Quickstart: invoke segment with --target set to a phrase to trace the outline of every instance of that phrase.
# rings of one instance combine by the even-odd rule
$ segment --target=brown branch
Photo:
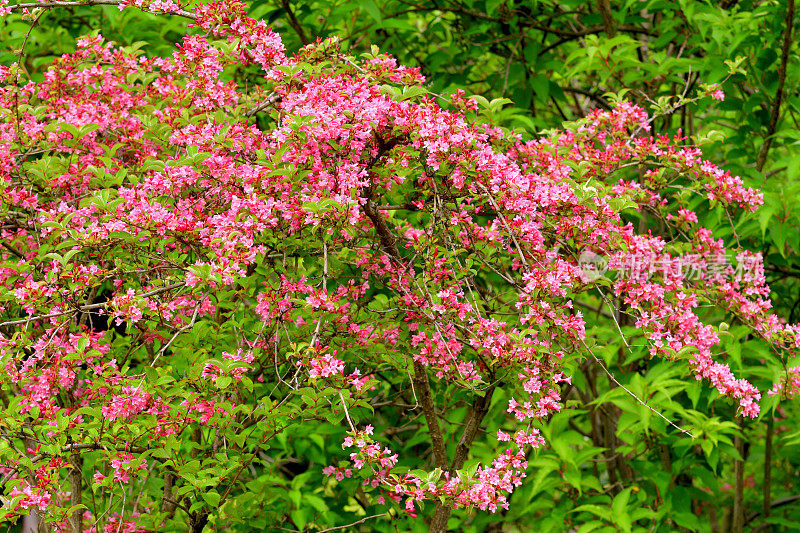
[[[414,375],[412,381],[424,414],[428,427],[429,432],[431,439],[432,449],[435,465],[443,470],[447,469],[448,458],[442,432],[440,428],[429,382],[426,367],[416,360],[414,363]]]
[[[372,223],[378,235],[381,244],[385,252],[387,253],[400,264],[402,264],[402,259],[396,244],[396,238],[391,231],[375,205],[371,198],[368,198],[364,208],[365,213]]]
[[[489,409],[495,386],[491,385],[485,392],[483,396],[477,396],[474,400],[466,417],[466,422],[460,439],[456,447],[455,455],[449,470],[451,474],[463,467],[468,455],[470,447],[476,436],[482,421]],[[430,525],[429,532],[441,533],[447,531],[447,523],[453,507],[438,500],[435,509]]]
[[[771,504],[770,508],[773,509],[788,505],[797,501],[800,500],[800,495],[791,495],[776,500]],[[752,533],[766,529],[770,528],[771,524],[767,523],[763,523],[757,527],[752,529]],[[761,513],[757,512],[753,512],[748,518],[747,523],[749,523],[760,515]]]
[[[347,529],[359,524],[361,524],[371,519],[381,517],[388,516],[388,512],[379,514],[368,516],[350,524],[328,528],[320,531],[317,533],[325,533],[342,529]]]
[[[70,473],[69,477],[70,489],[70,505],[75,506],[82,504],[83,476],[82,471],[83,459],[78,451],[72,453],[69,459],[70,465]],[[72,533],[83,533],[83,513],[82,509],[78,508],[68,517],[70,524]]]
[[[289,23],[295,31],[300,39],[303,45],[308,45],[310,42],[302,26],[297,19],[291,8],[290,1],[288,0],[281,0],[281,3],[289,18]]]
[[[437,5],[433,6],[426,6],[408,3],[415,7],[408,9],[399,11],[388,16],[387,18],[392,18],[409,13],[416,12],[436,11],[447,12],[470,16],[480,20],[502,23],[503,20],[478,11],[469,10],[463,7],[450,7]]]
[[[432,445],[432,451],[436,466],[443,470],[447,468],[447,459],[446,448],[434,404],[426,368],[420,362],[414,361],[414,374],[412,381],[424,414],[427,423]],[[404,264],[396,244],[396,239],[373,202],[371,190],[364,208],[364,212],[370,220],[375,228],[383,248],[400,265]]]
[[[190,519],[189,523],[190,529],[190,533],[201,533],[208,522],[209,514],[205,512],[198,511],[194,513],[190,514]]]
[[[448,459],[447,458],[446,447],[436,411],[427,372],[426,367],[416,360],[414,363],[414,375],[412,379],[413,385],[418,397],[418,402],[422,406],[431,439],[432,452],[436,466],[444,470],[447,468]],[[397,251],[396,245],[393,240],[384,244],[384,246]],[[381,241],[391,238],[383,234]],[[394,256],[397,261],[400,261],[399,254]]]
[[[426,367],[418,361],[414,361],[414,374],[412,378],[412,383],[419,403],[422,407],[431,440],[431,448],[436,466],[442,470],[448,469],[448,461],[446,447],[436,411]],[[382,247],[397,263],[399,267],[403,269],[404,264],[397,245],[397,241],[377,207],[374,201],[374,190],[370,187],[365,191],[366,201],[363,211],[370,220],[378,235]],[[369,162],[370,169],[383,155],[387,153],[404,139],[396,137],[385,142],[379,135],[376,140],[378,147],[378,154]],[[436,529],[431,525],[430,532],[446,531],[446,522],[450,512],[449,508],[444,519],[445,529]],[[438,510],[440,504],[436,504]]]
[[[255,106],[248,111],[244,113],[244,116],[250,117],[272,105],[280,99],[280,95],[272,94],[267,97],[265,101]]]
[[[778,85],[773,106],[772,113],[766,137],[760,151],[757,162],[757,171],[762,171],[776,131],[780,114],[780,110],[784,94],[784,86],[786,78],[790,49],[792,42],[792,34],[795,5],[794,0],[788,0],[787,11],[785,19],[785,30],[781,58],[781,63],[779,68]]]
[[[167,513],[168,519],[173,517],[177,506],[173,500],[173,487],[175,476],[171,470],[167,469],[164,476],[164,484],[162,500],[160,511]]]
[[[613,17],[609,0],[598,0],[597,4],[601,14],[605,33],[607,34],[609,38],[614,38],[616,31],[616,26]]]
[[[477,434],[483,419],[488,412],[495,387],[493,384],[485,391],[483,396],[477,396],[474,400],[467,416],[467,421],[461,437],[457,445],[455,455],[450,467],[450,473],[455,472],[463,467],[468,455],[469,449]]]
[[[402,259],[396,244],[396,238],[392,233],[385,221],[374,201],[374,191],[371,186],[365,190],[366,202],[364,206],[364,212],[370,220],[378,235],[385,252],[394,258],[400,266],[403,264]],[[368,167],[372,168],[377,161],[384,155],[388,153],[397,145],[406,140],[403,136],[393,138],[386,141],[377,135],[376,140],[378,152],[368,163]]]
[[[586,302],[580,301],[578,300],[574,300],[574,303],[579,306],[583,307],[591,311],[610,319],[613,318],[613,315],[601,307],[595,306]]]
[[[188,516],[190,513],[189,508],[188,508],[181,502],[185,499],[183,497],[178,500],[167,500],[170,504],[185,511]],[[171,518],[172,516],[168,517]],[[173,513],[174,515],[174,510]]]

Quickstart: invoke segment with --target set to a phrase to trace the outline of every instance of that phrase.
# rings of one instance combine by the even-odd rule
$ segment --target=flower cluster
[[[784,394],[786,397],[791,398],[795,397],[800,391],[800,366],[795,366],[787,369],[784,376],[780,381],[776,382],[772,389],[767,393],[771,396],[778,394]]]

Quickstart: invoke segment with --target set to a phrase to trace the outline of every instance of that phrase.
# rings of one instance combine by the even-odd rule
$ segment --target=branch
[[[255,106],[244,114],[245,116],[250,117],[272,105],[280,99],[280,96],[274,94],[270,94],[265,101]]]
[[[95,443],[74,443],[68,445],[62,446],[60,451],[63,453],[72,452],[82,450],[94,450],[105,449],[109,448],[105,444]],[[143,453],[151,448],[140,446],[128,446],[123,450],[135,453]],[[35,456],[31,459],[34,463],[51,455],[52,454],[42,453]]]
[[[800,500],[800,495],[791,495],[773,501],[770,506],[770,509],[778,508],[795,502],[796,501]],[[748,518],[746,523],[749,523],[760,515],[761,513],[757,512],[753,512]],[[769,526],[769,524],[762,524],[752,530],[754,533]]]
[[[26,324],[32,322],[61,316],[72,313],[88,311],[105,307],[109,302],[102,302],[102,303],[86,305],[81,306],[75,309],[41,315],[0,323],[0,327],[13,325]],[[138,295],[138,297],[148,297],[177,288],[184,286],[186,282],[178,282],[167,286],[152,290],[148,292]]]
[[[606,26],[596,26],[576,31],[562,30],[558,28],[548,27],[535,24],[528,24],[528,26],[541,31],[558,35],[564,38],[558,42],[558,45],[592,34],[596,34],[609,31]],[[614,29],[627,33],[655,36],[654,32],[644,28],[640,28],[633,25],[622,25]],[[607,4],[609,0],[605,0]],[[543,55],[540,51],[539,55]],[[600,0],[601,4],[604,1]]]
[[[470,16],[480,20],[502,23],[503,20],[478,11],[469,10],[463,7],[451,7],[435,5],[433,6],[427,6],[412,4],[408,3],[414,7],[391,14],[386,18],[393,18],[404,14],[416,12],[437,11],[447,12]]]
[[[760,173],[764,166],[777,128],[783,97],[790,49],[792,42],[792,34],[795,5],[794,0],[788,0],[787,11],[785,19],[785,26],[786,24],[782,49],[781,62],[779,69],[778,86],[772,111],[770,122],[765,140],[761,147],[757,162],[757,169]]]
[[[46,2],[34,2],[24,3],[8,6],[12,11],[16,11],[26,9],[64,7],[77,7],[97,5],[113,5],[118,6],[122,3],[121,0],[88,0],[84,1],[62,0],[54,0]],[[196,14],[179,8],[178,10],[162,13],[180,16],[194,20],[196,19]]]
[[[353,423],[351,418],[342,392],[340,390],[339,392],[339,396],[341,400],[344,410],[346,417],[346,418],[353,433],[356,433],[357,431]]]
[[[289,22],[292,27],[298,35],[303,45],[308,45],[310,41],[308,39],[302,26],[297,19],[292,10],[289,0],[281,0],[281,3],[289,18]]]
[[[764,462],[763,501],[762,512],[765,519],[769,517],[772,503],[771,496],[772,470],[773,435],[774,431],[774,416],[769,416],[766,427],[766,436]]]
[[[616,28],[611,9],[609,0],[598,0],[597,4],[601,14],[605,32],[609,38],[613,38],[616,32]]]
[[[537,57],[541,57],[551,51],[566,43],[579,39],[587,35],[594,34],[598,34],[607,30],[603,27],[596,27],[590,28],[577,32],[566,32],[557,30],[554,28],[541,28],[534,26],[537,29],[544,31],[549,31],[558,35],[563,35],[560,39],[553,43],[543,48],[537,53]],[[624,33],[639,34],[651,36],[657,36],[652,32],[647,30],[629,26],[620,26],[615,29]]]
[[[566,92],[568,92],[582,95],[587,97],[594,101],[604,109],[606,110],[610,110],[612,109],[608,102],[600,95],[579,88],[569,87],[571,86],[566,86],[561,88]]]
[[[9,251],[21,259],[24,259],[24,255],[18,250],[9,243],[7,241],[3,240],[0,244],[1,245]]]
[[[83,479],[82,469],[83,465],[83,459],[78,451],[72,453],[69,459],[70,472],[69,476],[70,492],[70,503],[73,507],[82,504]],[[83,533],[83,509],[77,508],[68,518],[71,528],[71,533]]]
[[[364,206],[364,212],[370,220],[378,234],[382,246],[385,252],[391,256],[397,261],[398,265],[402,265],[403,263],[395,238],[373,200],[374,193],[371,186],[365,191],[367,200]],[[386,141],[377,136],[378,153],[373,157],[368,166],[370,168],[385,154],[389,152],[396,146],[405,140],[404,138],[396,137]]]
[[[198,304],[196,307],[189,323],[180,328],[160,350],[149,366],[153,367],[158,360],[166,351],[175,339],[182,333],[187,330],[192,328],[195,324],[196,320],[201,304]]]
[[[579,306],[583,307],[598,314],[610,319],[614,318],[613,315],[601,307],[598,307],[583,301],[575,300],[574,299],[574,303]]]
[[[510,72],[510,68],[514,57],[517,52],[517,49],[524,38],[525,34],[521,34],[513,48],[511,48],[507,60],[505,71],[503,87],[501,92],[501,96],[504,96],[508,87],[508,81]]]
[[[461,437],[457,445],[455,455],[450,468],[451,473],[463,467],[468,455],[469,449],[477,433],[483,419],[488,412],[491,402],[495,386],[493,385],[484,392],[484,396],[479,396],[475,398],[467,416],[467,421]]]
[[[175,477],[172,471],[166,470],[164,477],[164,487],[160,511],[167,513],[168,517],[172,518],[177,507],[172,498],[173,496],[173,485]]]
[[[432,443],[432,450],[436,466],[444,470],[447,468],[447,458],[446,447],[436,413],[429,382],[426,368],[420,362],[414,361],[414,375],[412,380],[415,388],[418,392],[419,401],[422,407],[428,427]]]
[[[418,361],[414,361],[414,375],[412,379],[412,385],[418,393],[418,400],[422,407],[428,427],[435,464],[444,471],[447,467],[447,457],[446,448],[436,412],[426,368]],[[366,192],[367,200],[364,206],[364,212],[370,220],[375,228],[384,251],[392,257],[402,269],[404,264],[396,242],[396,238],[392,233],[384,218],[378,210],[373,198],[374,193],[371,187]],[[385,141],[378,136],[377,140],[379,151],[369,164],[370,168],[381,157],[401,142],[401,138],[395,138]],[[409,275],[413,276],[413,269]]]
[[[485,391],[484,396],[475,398],[467,416],[467,420],[460,439],[456,447],[455,455],[450,467],[451,474],[463,467],[468,455],[471,446],[480,427],[482,421],[489,409],[495,386],[493,385]],[[438,500],[435,509],[430,526],[430,531],[438,533],[447,531],[447,522],[452,512],[452,507]]]
[[[60,447],[60,452],[63,453],[73,452],[81,450],[92,450],[107,449],[107,445],[96,443],[74,443]],[[0,482],[0,490],[18,471],[20,466],[15,466],[10,469]],[[149,448],[138,446],[128,446],[125,450],[134,453],[143,453],[149,449]],[[32,463],[36,463],[47,457],[52,457],[52,454],[46,453],[41,453],[31,458]]]

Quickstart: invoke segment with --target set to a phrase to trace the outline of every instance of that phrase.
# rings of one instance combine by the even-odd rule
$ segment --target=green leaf
[[[307,522],[305,509],[297,509],[290,512],[290,516],[296,528],[300,530],[304,530]]]
[[[360,0],[359,4],[361,8],[365,10],[376,22],[380,23],[382,19],[382,15],[380,10],[378,6],[374,0]]]
[[[216,509],[218,506],[221,498],[220,494],[213,490],[206,491],[202,495],[203,499],[207,502],[212,509]]]
[[[592,504],[586,504],[577,507],[569,512],[571,513],[588,512],[595,515],[608,521],[612,521],[612,514],[610,510],[606,507],[602,507],[598,505]]]
[[[90,341],[88,337],[80,337],[76,344],[76,349],[80,352],[84,351],[89,344]]]
[[[618,494],[614,499],[611,507],[613,520],[618,527],[624,531],[629,532],[631,531],[631,521],[627,511],[627,507],[632,487],[629,487]]]
[[[425,88],[418,86],[405,87],[399,99],[401,101],[402,101],[417,97],[429,93]]]

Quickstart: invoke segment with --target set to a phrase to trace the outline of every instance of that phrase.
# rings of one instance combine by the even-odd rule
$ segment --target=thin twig
[[[272,105],[280,99],[280,96],[273,93],[265,99],[265,100],[248,111],[244,113],[245,116],[250,117]]]
[[[497,205],[487,188],[481,184],[480,186],[486,194],[488,199],[494,208],[506,229],[506,230],[514,243],[520,256],[521,263],[528,269],[527,261],[521,248],[505,217]]]
[[[693,439],[697,438],[692,433],[680,427],[670,420],[664,415],[646,403],[635,394],[619,382],[596,355],[591,350],[583,340],[582,342],[584,346],[595,361],[597,362],[607,375],[611,381],[626,392],[639,403],[657,415],[665,421],[671,426]]]
[[[193,327],[196,322],[196,318],[198,314],[201,304],[198,304],[195,309],[190,322],[178,330],[170,339],[160,350],[149,366],[153,367],[160,357],[165,353],[168,348],[172,343],[180,334],[189,329]]]
[[[599,0],[597,3],[602,17],[604,30],[609,38],[613,38],[616,33],[616,26],[609,0]]]
[[[365,522],[371,519],[381,517],[388,516],[388,513],[382,513],[363,518],[357,521],[347,525],[333,527],[319,531],[318,533],[324,533],[342,529],[346,529]]]
[[[1,245],[9,251],[18,257],[24,260],[24,256],[21,251],[18,250],[6,241],[4,239],[0,244]]]
[[[523,33],[519,38],[513,47],[510,51],[507,62],[505,70],[504,80],[503,87],[501,92],[501,96],[505,96],[506,91],[508,87],[508,81],[510,72],[510,68],[514,57],[521,42],[525,34]]]
[[[353,423],[351,418],[342,392],[340,390],[339,394],[344,410],[346,417],[347,420],[351,429],[354,433],[358,433]]]

